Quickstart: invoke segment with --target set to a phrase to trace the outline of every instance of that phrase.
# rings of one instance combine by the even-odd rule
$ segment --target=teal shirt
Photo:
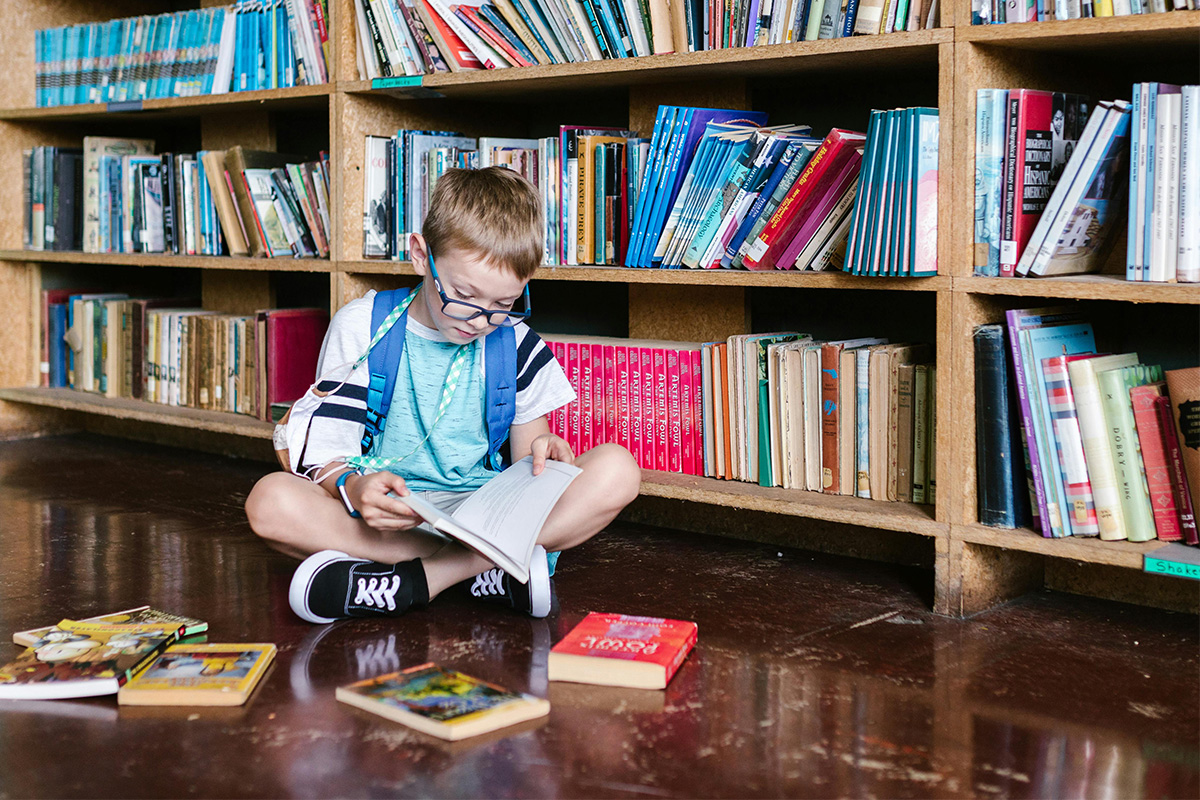
[[[397,373],[392,400],[383,434],[372,449],[371,455],[393,458],[408,457],[389,469],[404,478],[409,488],[415,491],[470,491],[485,485],[495,474],[484,466],[488,448],[485,419],[482,346],[478,340],[467,345],[467,357],[455,392],[444,416],[434,425],[447,371],[458,345],[446,341],[440,333],[417,322],[410,317],[406,330],[405,342]]]

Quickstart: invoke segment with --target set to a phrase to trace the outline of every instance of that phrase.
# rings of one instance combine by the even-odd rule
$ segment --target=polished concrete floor
[[[928,611],[929,573],[793,550],[618,525],[563,558],[556,581],[559,609],[540,622],[455,598],[398,620],[310,626],[291,614],[285,596],[293,563],[254,540],[242,514],[243,499],[266,466],[83,435],[0,444],[0,633],[144,603],[209,620],[211,642],[276,642],[278,661],[247,705],[235,709],[119,708],[114,699],[0,702],[0,797],[779,797],[1194,798],[1200,796],[1200,715],[1197,618],[1063,595],[1039,593],[966,621],[941,618]],[[482,738],[448,745],[334,701],[337,685],[430,660],[551,699],[549,718]],[[546,683],[546,650],[590,609],[693,619],[699,623],[699,645],[664,692]]]

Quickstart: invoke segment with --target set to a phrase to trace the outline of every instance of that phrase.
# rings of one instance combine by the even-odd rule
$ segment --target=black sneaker
[[[294,612],[306,621],[322,624],[350,617],[399,616],[427,596],[427,589],[420,585],[424,583],[424,572],[419,560],[388,564],[355,558],[337,550],[325,550],[308,557],[297,569],[292,578],[289,591],[289,603]]]
[[[521,584],[500,568],[494,568],[479,574],[464,584],[471,596],[508,606],[536,618],[546,617],[550,612],[552,594],[546,552],[542,546],[535,545],[530,566],[530,576],[527,584]]]

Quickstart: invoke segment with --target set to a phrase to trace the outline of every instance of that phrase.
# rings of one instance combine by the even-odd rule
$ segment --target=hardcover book
[[[655,689],[665,688],[697,641],[698,628],[694,622],[669,619],[596,612],[591,612],[551,649],[549,660],[549,680]]]
[[[122,705],[220,706],[242,705],[259,682],[275,657],[275,644],[236,644],[202,643],[171,645],[146,668],[121,687],[118,693],[118,702]]]
[[[1200,366],[1185,369],[1169,370],[1165,374],[1173,414],[1191,501],[1194,508],[1200,499]]]
[[[117,625],[64,620],[12,662],[0,667],[0,698],[46,699],[95,696],[113,694],[133,675],[177,638],[178,627],[171,625]]]
[[[430,735],[448,740],[458,740],[548,715],[551,706],[547,701],[429,663],[421,665],[337,688],[335,695],[337,700],[398,722]]]

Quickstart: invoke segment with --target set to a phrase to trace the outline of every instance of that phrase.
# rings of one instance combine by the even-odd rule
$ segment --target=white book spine
[[[1138,186],[1130,189],[1137,189],[1136,197],[1132,198],[1130,213],[1136,216],[1134,228],[1135,238],[1132,280],[1140,281],[1144,279],[1144,246],[1147,229],[1146,208],[1146,192],[1144,188],[1149,176],[1147,172],[1148,166],[1149,104],[1153,99],[1148,81],[1137,85],[1140,101],[1138,118],[1132,122],[1139,126],[1138,135],[1138,149],[1136,154],[1131,154],[1131,158],[1137,158]]]
[[[1178,282],[1200,282],[1200,85],[1183,86],[1182,97],[1180,160],[1179,231],[1176,272]]]
[[[454,14],[445,0],[428,0],[429,4],[442,19],[460,38],[486,68],[505,68],[509,66],[507,60],[501,57],[494,48],[487,44],[471,30]]]
[[[1181,96],[1178,94],[1166,95],[1166,123],[1167,127],[1166,154],[1166,209],[1164,225],[1166,242],[1164,257],[1164,279],[1168,282],[1177,282],[1177,259],[1179,239],[1180,197]]]
[[[1166,267],[1167,250],[1167,199],[1169,180],[1167,175],[1169,122],[1170,99],[1172,95],[1160,91],[1157,100],[1157,115],[1155,137],[1153,204],[1151,216],[1151,244],[1147,280],[1154,282],[1164,282],[1168,279]]]

